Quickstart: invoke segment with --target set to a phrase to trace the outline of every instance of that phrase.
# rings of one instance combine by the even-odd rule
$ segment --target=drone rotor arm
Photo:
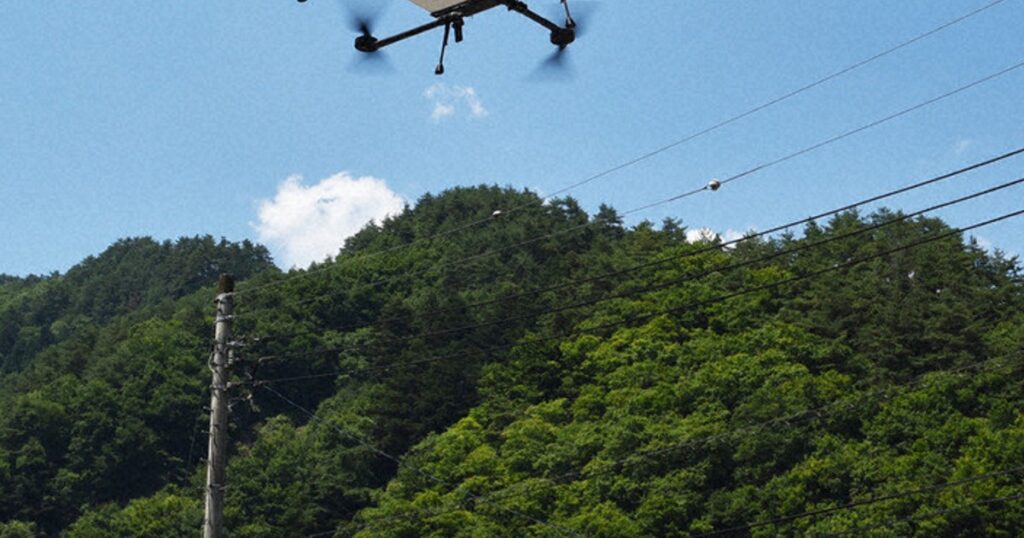
[[[502,2],[510,11],[514,11],[519,13],[550,31],[552,43],[562,49],[574,42],[576,37],[575,26],[571,18],[567,19],[567,26],[563,27],[555,23],[530,9],[525,2],[518,0],[503,0]]]
[[[431,22],[386,38],[376,39],[373,43],[371,50],[364,50],[357,45],[357,49],[363,52],[374,52],[385,47],[410,38],[437,28],[445,26],[454,22],[456,16],[446,16],[448,17],[438,18]],[[357,41],[362,38],[362,35]]]
[[[562,27],[530,9],[526,3],[518,0],[503,0],[503,4],[511,11],[518,12],[531,20],[544,27],[550,31],[555,32],[563,29]]]

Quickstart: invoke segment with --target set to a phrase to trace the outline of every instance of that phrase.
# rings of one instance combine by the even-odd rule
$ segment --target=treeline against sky
[[[124,239],[63,275],[0,279],[0,536],[179,536],[197,533],[202,519],[207,391],[216,275],[227,271],[239,278],[234,329],[243,342],[232,422],[226,513],[228,536],[436,536],[555,537],[851,535],[1014,536],[1024,532],[1024,420],[1021,416],[1024,292],[1017,262],[985,251],[936,218],[847,211],[784,233],[721,245],[719,240],[693,240],[680,220],[625,226],[611,207],[589,216],[571,198],[545,202],[530,192],[479,186],[423,197],[417,205],[350,238],[337,258],[303,271],[279,272],[262,247],[196,238],[170,243]]]

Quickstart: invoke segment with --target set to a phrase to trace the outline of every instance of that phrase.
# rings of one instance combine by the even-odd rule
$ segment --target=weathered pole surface
[[[212,373],[209,436],[203,538],[221,538],[223,534],[223,520],[227,435],[229,404],[228,396],[229,364],[229,348],[232,335],[232,321],[234,281],[231,276],[225,274],[220,277],[218,295],[216,299],[215,345],[209,364]]]

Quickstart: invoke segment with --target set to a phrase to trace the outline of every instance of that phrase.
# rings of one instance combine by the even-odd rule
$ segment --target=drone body
[[[454,9],[458,9],[464,12],[468,12],[467,6],[461,6],[461,4],[479,4],[480,8],[477,12],[493,7],[501,3],[497,0],[491,1],[471,2],[464,0],[409,0],[432,14],[437,14]],[[485,4],[492,4],[486,7]]]
[[[444,55],[449,42],[450,34],[454,31],[455,43],[463,41],[463,29],[466,18],[491,9],[502,6],[511,12],[517,12],[548,30],[551,43],[558,48],[554,59],[560,58],[562,53],[576,38],[576,24],[571,15],[567,0],[559,0],[565,11],[565,25],[561,26],[531,10],[526,3],[519,0],[408,0],[431,14],[434,20],[403,32],[384,38],[378,38],[372,35],[369,21],[364,18],[357,18],[354,22],[355,29],[361,34],[355,39],[355,48],[362,53],[373,54],[390,45],[437,28],[444,28],[440,59],[435,71],[438,76],[444,73]]]

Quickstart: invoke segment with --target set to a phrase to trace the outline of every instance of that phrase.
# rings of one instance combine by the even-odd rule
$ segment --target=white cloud
[[[372,177],[354,177],[343,171],[309,186],[303,185],[301,176],[290,176],[281,183],[273,199],[260,201],[258,212],[259,223],[252,224],[262,242],[268,244],[275,252],[275,256],[285,267],[304,267],[338,253],[346,238],[356,233],[371,220],[381,220],[387,216],[399,214],[404,208],[405,200],[389,189],[383,180]]]
[[[723,234],[719,234],[710,228],[704,227],[700,228],[687,229],[686,233],[687,241],[691,243],[703,241],[713,242],[717,239],[727,243],[740,239],[745,237],[746,233],[731,229],[726,230]],[[730,245],[725,248],[732,248],[736,245]]]
[[[994,246],[991,240],[979,235],[972,235],[979,247],[980,247],[990,253],[994,252]]]
[[[721,237],[724,242],[732,242],[741,239],[746,236],[747,232],[742,232],[732,229],[728,229]]]
[[[714,241],[718,236],[718,234],[709,228],[692,228],[686,230],[686,237],[688,242],[693,243],[703,241]]]
[[[432,121],[438,122],[442,119],[451,116],[455,114],[455,108],[453,105],[449,105],[438,102],[436,102],[431,117]]]
[[[424,97],[433,102],[434,106],[430,118],[435,122],[439,122],[444,119],[456,115],[457,111],[463,107],[467,109],[471,118],[478,119],[488,116],[489,112],[484,106],[475,89],[468,86],[452,86],[442,83],[437,83],[424,90]]]
[[[953,149],[955,156],[962,156],[975,145],[974,141],[970,139],[959,139],[955,144]]]

